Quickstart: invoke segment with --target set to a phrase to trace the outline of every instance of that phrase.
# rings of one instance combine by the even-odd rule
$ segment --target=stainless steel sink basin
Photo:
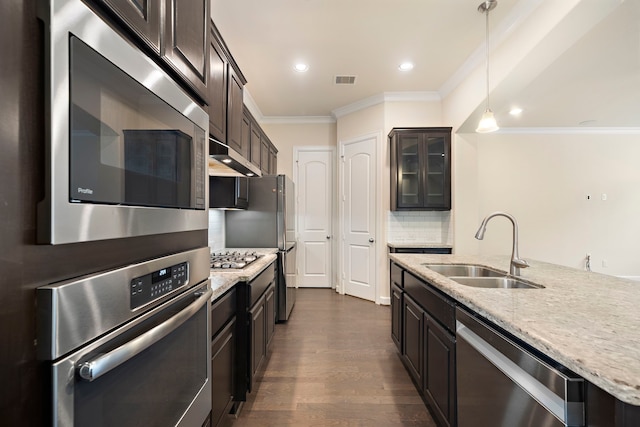
[[[449,277],[501,277],[505,276],[505,273],[501,272],[477,265],[455,264],[431,264],[425,263],[423,265],[437,273]]]
[[[534,289],[545,288],[542,286],[531,284],[512,277],[448,277],[452,280],[460,284],[467,286],[479,288],[487,288],[510,289],[518,288],[521,289]]]

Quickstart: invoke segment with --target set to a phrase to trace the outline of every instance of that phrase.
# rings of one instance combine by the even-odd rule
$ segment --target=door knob
[[[374,239],[373,238],[369,238],[369,242],[372,243],[374,242]]]
[[[330,236],[326,236],[326,238],[328,241],[331,237]]]

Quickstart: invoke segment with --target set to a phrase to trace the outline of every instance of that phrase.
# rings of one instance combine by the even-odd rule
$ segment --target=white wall
[[[458,169],[456,176],[456,200],[461,202],[465,195],[477,188],[477,210],[470,205],[467,210],[456,210],[456,248],[467,249],[482,218],[493,211],[500,210],[513,214],[519,222],[521,257],[541,260],[583,269],[586,253],[592,253],[592,270],[608,274],[632,276],[640,276],[638,257],[640,246],[640,171],[637,159],[640,159],[640,135],[575,134],[571,135],[547,134],[494,134],[490,135],[466,135],[467,140],[477,139],[477,175]],[[505,218],[495,218],[489,225],[483,241],[475,244],[481,254],[511,254],[511,225]],[[604,193],[607,201],[601,200]]]
[[[277,169],[279,174],[284,174],[292,178],[294,177],[293,168],[294,161],[293,156],[293,147],[298,146],[330,146],[335,147],[337,134],[336,127],[336,123],[316,123],[286,124],[264,123],[260,125],[278,150]]]

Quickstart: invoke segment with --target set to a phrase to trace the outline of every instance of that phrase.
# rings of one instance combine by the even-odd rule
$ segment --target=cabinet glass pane
[[[428,153],[434,155],[438,154],[445,155],[445,137],[428,137],[427,140]]]
[[[403,204],[407,204],[411,205],[419,203],[418,190],[418,183],[417,179],[403,179],[401,185],[401,201]]]
[[[443,206],[445,203],[445,174],[446,170],[445,163],[445,137],[428,137],[426,146],[427,150],[427,181],[426,186],[427,192],[425,201],[427,205],[434,206]]]
[[[444,174],[440,173],[427,173],[427,187],[428,191],[426,195],[426,201],[428,205],[444,205]]]
[[[402,170],[403,173],[417,173],[419,169],[418,142],[418,138],[403,138],[400,142],[400,151]]]
[[[444,155],[438,154],[434,155],[430,153],[427,157],[428,165],[428,171],[431,173],[444,173],[444,159],[445,159]]]
[[[400,203],[406,205],[418,205],[420,202],[420,170],[419,147],[419,137],[415,136],[402,137],[399,143],[400,166],[399,170],[400,174],[398,178],[400,185]]]

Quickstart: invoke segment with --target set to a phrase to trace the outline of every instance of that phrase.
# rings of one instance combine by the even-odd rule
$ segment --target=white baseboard
[[[390,305],[391,301],[391,297],[380,297],[379,300],[379,304],[382,305]]]

